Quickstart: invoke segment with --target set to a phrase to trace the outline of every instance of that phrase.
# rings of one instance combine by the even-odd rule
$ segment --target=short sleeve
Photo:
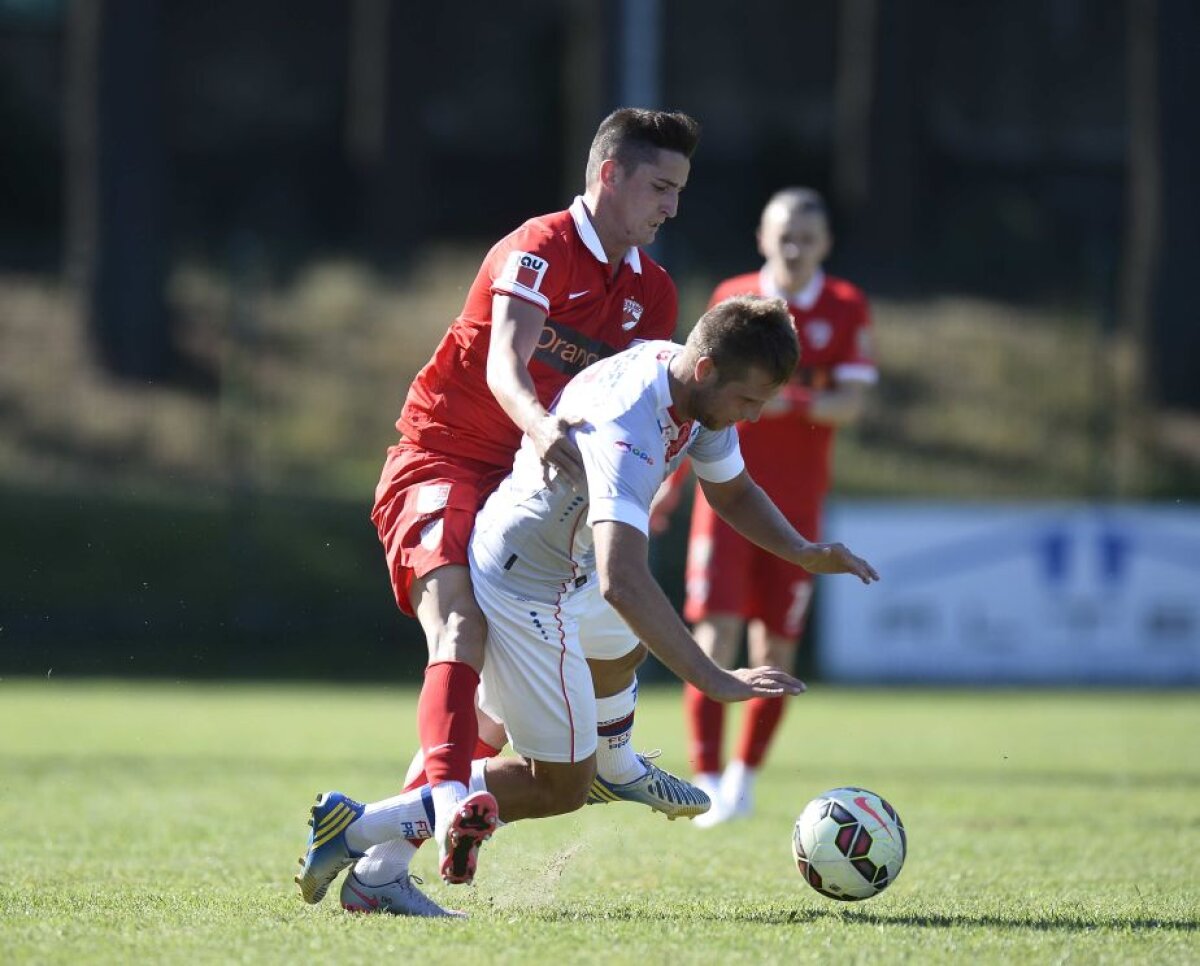
[[[696,476],[703,480],[716,483],[726,482],[738,476],[745,468],[736,430],[731,428],[713,432],[702,428],[688,451]]]
[[[622,421],[607,421],[599,425],[582,427],[575,435],[582,455],[587,479],[589,502],[587,522],[590,526],[599,521],[616,521],[630,525],[644,533],[649,534],[649,506],[664,476],[660,443],[639,439],[638,433],[630,431]]]
[[[850,330],[845,349],[845,354],[833,366],[834,375],[840,381],[854,381],[874,383],[877,377],[870,313],[866,297],[855,288],[852,297],[845,301],[845,316]]]
[[[549,315],[552,304],[558,301],[569,282],[570,271],[568,250],[563,238],[533,221],[524,225],[497,245],[489,255],[487,270],[491,280],[490,290],[492,294],[503,294],[529,302]]]

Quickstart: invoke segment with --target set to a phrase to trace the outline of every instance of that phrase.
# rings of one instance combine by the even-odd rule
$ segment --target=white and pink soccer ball
[[[906,832],[899,815],[889,803],[875,793],[856,787],[842,787],[828,791],[809,802],[795,823],[792,840],[794,857],[801,874],[812,888],[828,898],[845,901],[855,901],[873,897],[894,882],[904,864],[907,848]]]

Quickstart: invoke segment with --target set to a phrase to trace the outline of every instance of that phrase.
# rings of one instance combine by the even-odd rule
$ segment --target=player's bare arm
[[[548,413],[538,399],[528,367],[547,315],[538,307],[522,300],[499,294],[493,297],[492,329],[487,362],[487,384],[505,412],[521,430],[529,436],[542,463],[558,468],[576,489],[584,483],[584,470],[578,448],[568,435],[571,428],[581,424],[583,420],[570,420]]]
[[[765,667],[727,671],[714,664],[698,646],[652,575],[648,565],[648,539],[640,530],[627,524],[613,521],[598,521],[593,526],[598,578],[603,595],[639,638],[672,672],[716,700],[725,702],[797,694],[806,689],[803,683],[780,669]]]
[[[879,575],[870,563],[854,554],[841,543],[813,543],[797,532],[748,473],[744,472],[724,484],[701,480],[705,497],[719,516],[745,537],[764,549],[813,573],[826,574],[848,573],[856,576],[865,584],[878,581]]]

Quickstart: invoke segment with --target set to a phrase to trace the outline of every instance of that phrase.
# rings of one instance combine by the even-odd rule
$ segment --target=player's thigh
[[[475,572],[475,594],[488,622],[487,656],[482,673],[479,703],[484,712],[504,724],[514,750],[524,757],[545,762],[576,763],[594,754],[596,746],[596,710],[591,676],[579,643],[577,623],[559,606],[518,599],[497,589]]]
[[[475,598],[469,569],[466,565],[446,564],[412,581],[410,595],[418,619],[426,636],[429,652],[429,663],[456,661],[467,663],[478,672],[483,667],[487,627],[486,619]]]

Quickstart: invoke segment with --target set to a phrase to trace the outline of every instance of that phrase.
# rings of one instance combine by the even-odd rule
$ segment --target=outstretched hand
[[[582,490],[587,480],[580,450],[569,434],[571,430],[585,424],[587,420],[580,418],[569,419],[549,413],[533,425],[527,433],[544,468],[544,480],[549,487],[551,480],[550,471],[551,467],[557,468],[574,490]]]
[[[741,668],[725,672],[717,684],[705,691],[708,697],[721,702],[736,702],[758,697],[772,697],[793,696],[804,692],[807,688],[804,683],[781,669],[774,667],[763,666],[755,668]]]
[[[858,577],[865,585],[880,580],[879,574],[869,562],[853,553],[843,543],[819,543],[810,545],[802,554],[797,562],[808,571],[815,574],[851,574]]]

